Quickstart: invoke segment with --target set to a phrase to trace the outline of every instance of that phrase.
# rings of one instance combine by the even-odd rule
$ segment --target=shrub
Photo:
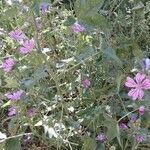
[[[120,150],[135,149],[141,149],[145,146],[149,150],[149,122],[148,117],[149,113],[150,65],[149,53],[150,47],[150,26],[149,22],[150,4],[147,0],[128,1],[92,0],[55,1],[47,0],[43,1],[39,0],[29,1],[11,1],[0,1],[0,16],[1,20],[0,24],[1,48],[0,55],[1,60],[0,81],[1,88],[0,91],[0,115],[1,119],[0,132],[1,147],[8,150],[33,149],[66,149],[77,150],[84,149],[91,150],[116,149]]]

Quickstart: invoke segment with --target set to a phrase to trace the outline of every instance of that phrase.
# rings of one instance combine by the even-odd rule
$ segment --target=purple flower
[[[87,89],[87,87],[88,89],[91,84],[90,80],[88,79],[84,79],[82,82],[83,87]]]
[[[44,14],[48,11],[49,5],[49,3],[43,2],[39,5],[41,12],[42,10],[42,14]]]
[[[144,70],[149,70],[150,68],[150,59],[148,58],[144,58],[142,62],[142,66]]]
[[[101,133],[96,137],[96,138],[97,141],[102,142],[103,142],[107,139],[105,134]]]
[[[144,115],[145,109],[145,107],[144,106],[140,106],[139,109],[139,113],[140,115]]]
[[[5,58],[3,63],[2,63],[1,67],[6,73],[10,72],[15,64],[15,63],[14,59],[10,58]]]
[[[134,122],[138,119],[137,116],[138,118],[137,114],[132,114],[130,120],[132,122]]]
[[[16,111],[15,106],[14,108],[13,106],[9,108],[8,111],[8,116],[10,117],[14,115],[16,115]]]
[[[17,29],[15,30],[10,32],[9,34],[11,38],[18,41],[22,40],[26,38],[25,34],[19,29]]]
[[[4,95],[9,99],[13,101],[16,101],[20,99],[23,93],[23,91],[21,90],[14,92],[9,92]]]
[[[35,46],[35,41],[32,39],[30,40],[23,41],[25,42],[23,44],[21,48],[20,46],[20,53],[23,54],[27,54],[31,52],[31,51]]]
[[[128,96],[132,97],[132,98],[134,101],[138,99],[142,100],[141,99],[143,98],[144,94],[144,90],[146,90],[150,89],[150,79],[147,79],[145,74],[137,73],[135,77],[135,80],[129,77],[127,77],[127,82],[126,80],[125,86],[129,87],[130,88],[132,89],[128,92]]]
[[[78,33],[82,32],[86,29],[77,22],[75,22],[71,27],[71,30],[72,28],[73,32]]]
[[[34,114],[34,109],[33,108],[29,108],[27,112],[27,116],[30,118],[32,118]]]
[[[135,138],[136,141],[140,143],[141,142],[145,141],[147,139],[142,135],[136,135]]]
[[[120,123],[119,125],[120,129],[124,130],[128,129],[127,125],[124,123]]]

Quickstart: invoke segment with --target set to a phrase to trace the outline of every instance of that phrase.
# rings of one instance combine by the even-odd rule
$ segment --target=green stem
[[[129,115],[138,110],[137,108],[136,110],[134,110],[128,113],[122,117],[117,121],[118,123],[124,118]]]
[[[32,10],[33,20],[35,32],[35,38],[37,45],[37,49],[39,53],[41,53],[41,49],[39,39],[38,28],[36,22],[36,18],[34,12]]]

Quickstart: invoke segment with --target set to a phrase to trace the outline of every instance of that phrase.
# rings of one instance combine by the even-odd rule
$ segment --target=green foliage
[[[95,149],[96,148],[96,144],[95,140],[89,137],[86,137],[83,139],[83,141],[84,139],[83,144],[82,150],[88,150]]]
[[[86,0],[77,0],[75,4],[75,11],[78,18],[81,19],[81,20],[89,25],[100,27],[105,27],[107,23],[108,26],[106,19],[102,15],[98,13],[99,9],[100,8],[102,4],[102,0],[93,0],[95,1],[88,0],[84,1]]]
[[[5,149],[6,150],[11,150],[9,149],[16,150],[20,150],[21,149],[20,138],[13,138],[6,140]]]
[[[142,64],[142,59],[150,57],[150,23],[149,25],[150,3],[146,0],[129,0],[67,0],[62,1],[42,0],[35,0],[31,1],[25,0],[21,2],[12,0],[12,4],[5,0],[0,5],[0,39],[0,64],[4,63],[4,58],[10,57],[15,60],[15,64],[8,74],[1,66],[0,75],[0,117],[1,121],[0,126],[0,133],[5,133],[7,137],[0,140],[0,148],[8,150],[33,149],[84,150],[105,150],[109,149],[124,150],[141,148],[143,145],[135,140],[135,135],[141,134],[149,138],[149,133],[150,123],[148,118],[149,114],[150,103],[149,99],[150,95],[148,90],[144,93],[143,101],[137,101],[133,102],[127,94],[128,90],[124,85],[127,76],[135,76],[137,72],[144,72],[148,78],[150,74],[149,70],[144,70]],[[9,32],[20,29],[28,39],[34,39],[35,45],[31,52],[25,55],[20,53],[20,48],[24,42],[11,39]],[[19,100],[9,100],[4,94],[18,90],[23,90],[23,94]],[[42,12],[41,7],[41,2],[46,2],[49,6],[47,10]],[[16,111],[16,115],[12,116],[8,115],[10,107],[15,107]],[[145,106],[145,113],[143,116],[139,114],[138,109],[141,105]],[[107,137],[104,141],[97,141],[96,136],[103,134]],[[80,26],[75,31],[73,28],[76,23],[83,27],[83,31],[79,31]],[[128,129],[124,130],[119,127],[121,122],[127,125]],[[131,118],[133,114],[137,115],[138,119],[132,123]],[[24,140],[26,133],[33,135]],[[149,148],[148,139],[144,144]]]

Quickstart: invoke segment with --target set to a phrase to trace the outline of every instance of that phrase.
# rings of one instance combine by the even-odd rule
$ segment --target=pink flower
[[[101,133],[96,137],[96,138],[97,141],[102,142],[103,142],[107,139],[105,134]]]
[[[23,93],[23,91],[21,90],[14,92],[9,92],[4,95],[9,99],[13,101],[16,101],[20,99]]]
[[[137,121],[138,119],[138,115],[136,114],[132,114],[130,118],[130,122],[132,123]]]
[[[10,72],[15,64],[15,63],[14,59],[10,58],[5,58],[3,63],[2,63],[1,67],[6,73]]]
[[[144,115],[145,109],[145,107],[144,106],[140,106],[139,109],[139,113],[140,115]]]
[[[124,123],[120,123],[119,125],[120,129],[124,130],[128,129],[127,125]]]
[[[147,139],[142,135],[136,135],[135,138],[136,141],[140,143],[141,142],[145,141]]]
[[[12,39],[20,41],[21,40],[25,39],[26,37],[24,33],[19,29],[17,29],[15,30],[10,32],[9,34]]]
[[[16,114],[16,111],[15,106],[14,108],[13,106],[9,108],[8,111],[8,116],[10,117]]]
[[[31,52],[31,50],[35,47],[35,43],[33,39],[29,40],[24,41],[23,45],[24,46],[20,47],[20,53],[23,54],[29,54],[27,53]]]
[[[75,22],[71,27],[71,30],[72,28],[73,32],[78,33],[82,32],[86,29],[77,22]]]
[[[90,80],[88,79],[84,79],[82,82],[83,87],[87,89],[87,87],[88,89],[91,84]]]
[[[148,58],[144,58],[142,62],[142,66],[144,70],[149,70],[150,68],[150,59]]]
[[[144,74],[137,73],[135,77],[135,79],[133,79],[129,77],[127,77],[127,82],[126,80],[125,86],[130,87],[128,88],[132,88],[131,89],[128,94],[128,96],[132,97],[133,100],[140,99],[142,99],[144,95],[144,91],[142,90],[150,89],[150,79],[146,79],[146,75]]]
[[[42,12],[42,14],[44,14],[48,11],[49,7],[49,3],[43,2],[40,4],[40,9]]]

